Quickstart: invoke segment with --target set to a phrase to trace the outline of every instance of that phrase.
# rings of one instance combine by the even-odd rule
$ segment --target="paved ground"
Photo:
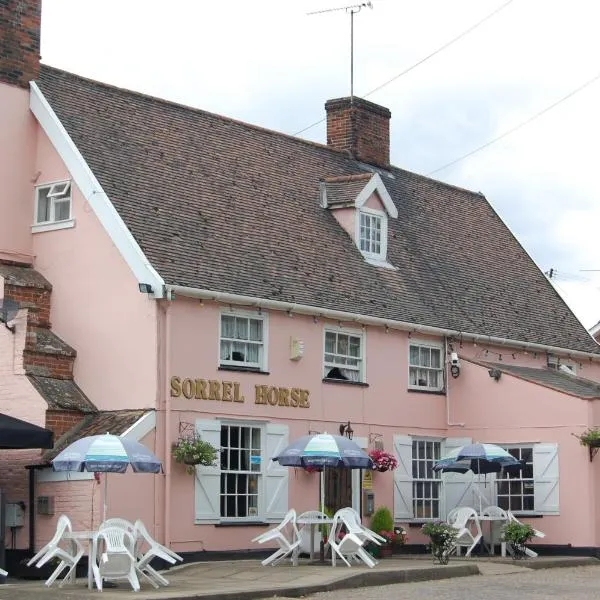
[[[400,598],[404,600],[423,600],[429,598],[433,600],[459,600],[483,598],[487,600],[537,600],[547,599],[558,600],[597,600],[600,596],[600,566],[535,570],[523,570],[517,573],[507,574],[485,575],[465,578],[400,584],[376,587],[365,587],[352,590],[351,594],[343,590],[315,594],[308,597],[312,600],[344,600],[350,596],[353,600],[380,600],[384,598]]]
[[[141,591],[133,596],[130,586],[125,582],[112,589],[104,589],[101,600],[115,600],[130,597],[140,600],[189,600],[193,598],[205,600],[248,600],[259,598],[314,596],[320,600],[339,598],[379,599],[383,597],[420,598],[426,593],[435,600],[447,600],[483,597],[487,600],[522,599],[558,598],[575,599],[600,597],[600,561],[593,559],[559,558],[540,558],[517,562],[508,559],[490,558],[454,559],[446,566],[434,566],[429,557],[399,556],[383,560],[373,569],[357,566],[350,568],[302,561],[298,567],[279,565],[275,567],[262,567],[257,559],[199,563],[179,566],[165,573],[171,584],[167,587],[156,590],[143,581]],[[9,581],[0,587],[0,600],[51,600],[99,598],[97,590],[88,590],[84,579],[80,579],[72,586],[46,588],[42,581]],[[573,568],[584,563],[595,566]],[[321,597],[316,592],[328,592]]]

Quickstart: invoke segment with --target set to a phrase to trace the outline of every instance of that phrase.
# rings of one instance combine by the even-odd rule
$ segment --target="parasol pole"
[[[324,490],[325,484],[325,465],[323,465],[323,467],[320,473],[320,510],[323,514],[325,512],[324,510],[325,488]]]
[[[105,474],[104,486],[103,505],[103,522],[106,521],[107,513],[107,500],[108,478],[108,470]]]

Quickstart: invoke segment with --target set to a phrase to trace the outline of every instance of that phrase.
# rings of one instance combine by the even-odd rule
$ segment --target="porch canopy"
[[[52,431],[13,417],[0,413],[0,449],[20,449],[53,448],[53,435]]]

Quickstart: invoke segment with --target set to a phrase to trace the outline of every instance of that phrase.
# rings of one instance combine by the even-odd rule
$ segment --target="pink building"
[[[392,166],[389,154],[390,111],[362,98],[327,101],[327,145],[321,145],[73,75],[39,63],[40,0],[9,0],[0,20],[0,298],[18,303],[19,310],[0,331],[0,411],[54,430],[57,443],[53,451],[3,451],[0,485],[10,503],[25,502],[25,511],[9,531],[9,550],[30,550],[47,540],[60,513],[69,513],[77,529],[98,526],[102,511],[102,488],[92,473],[53,473],[49,462],[64,445],[87,434],[109,432],[142,441],[164,460],[164,475],[110,475],[108,515],[143,519],[158,539],[184,554],[252,549],[250,539],[293,507],[300,511],[318,507],[319,476],[281,466],[269,459],[288,442],[310,432],[337,432],[349,424],[363,449],[382,448],[397,455],[400,467],[392,473],[327,472],[325,494],[329,508],[351,504],[366,515],[363,491],[373,489],[376,506],[389,505],[397,522],[409,527],[410,543],[422,543],[418,528],[425,520],[443,518],[452,507],[477,502],[476,489],[491,503],[508,508],[546,533],[543,545],[562,551],[595,552],[600,546],[600,466],[575,436],[600,423],[600,349],[481,194],[458,188]],[[472,440],[503,445],[526,464],[520,474],[488,476],[484,486],[459,475],[439,475],[430,470],[436,458]],[[170,457],[173,442],[193,431],[221,450],[218,466],[187,469]]]

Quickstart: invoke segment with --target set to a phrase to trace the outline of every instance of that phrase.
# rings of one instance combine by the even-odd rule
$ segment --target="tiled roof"
[[[104,411],[85,416],[82,420],[80,424],[70,430],[55,442],[55,447],[43,453],[41,459],[43,463],[49,462],[63,449],[71,443],[86,436],[97,435],[108,433],[115,435],[121,435],[145,414],[148,410],[123,410],[121,411]]]
[[[503,372],[541,385],[585,399],[593,399],[600,398],[600,385],[596,382],[548,368],[538,368],[519,366],[507,365],[503,363],[488,363],[488,366],[498,369]]]
[[[39,86],[154,268],[168,284],[263,298],[577,350],[598,352],[598,347],[482,195],[397,168],[379,171],[354,160],[343,152],[205,112],[103,84],[43,66]],[[379,172],[398,210],[398,217],[389,223],[388,259],[398,270],[376,268],[365,261],[353,242],[330,212],[320,207],[319,186],[322,178]]]
[[[38,272],[36,270],[29,267],[25,267],[3,264],[0,263],[0,275],[5,279],[6,283],[20,287],[29,287],[50,290],[52,289],[52,285]]]
[[[28,374],[28,377],[36,389],[48,404],[48,408],[52,410],[61,409],[73,411],[80,411],[84,413],[96,413],[97,409],[93,403],[89,400],[73,380],[67,379],[58,379],[36,375]]]
[[[325,190],[328,207],[353,206],[357,197],[364,188],[373,175],[372,173],[363,174],[340,177],[330,177],[324,178],[323,183]]]

